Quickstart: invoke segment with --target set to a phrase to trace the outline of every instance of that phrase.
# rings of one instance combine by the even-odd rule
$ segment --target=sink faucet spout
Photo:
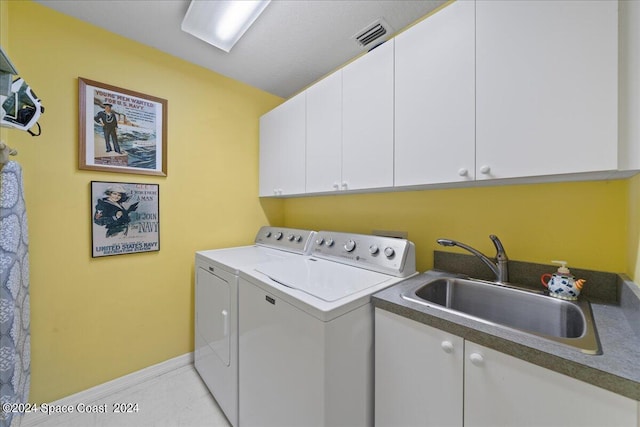
[[[494,235],[489,235],[496,249],[495,262],[479,251],[463,243],[449,239],[438,239],[437,243],[443,246],[457,246],[468,251],[477,257],[490,268],[495,275],[497,283],[503,283],[508,282],[508,258],[501,242],[498,237]]]

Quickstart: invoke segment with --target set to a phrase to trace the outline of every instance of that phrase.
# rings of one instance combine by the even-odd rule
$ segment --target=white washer
[[[255,265],[300,257],[310,251],[315,231],[272,227],[262,227],[256,236],[255,245],[196,252],[195,271],[195,348],[194,361],[195,367],[230,422],[234,427],[238,425],[238,278],[240,271],[253,269]]]
[[[415,246],[407,240],[373,236],[321,231],[316,237],[311,256],[284,260],[259,265],[250,273],[240,272],[240,343],[240,419],[240,426],[352,426],[373,426],[373,312],[370,295],[415,274]]]

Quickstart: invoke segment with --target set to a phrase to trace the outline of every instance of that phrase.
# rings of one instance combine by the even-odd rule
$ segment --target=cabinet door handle
[[[458,171],[458,175],[462,177],[467,176],[468,174],[468,170],[465,168],[460,168]]]
[[[484,359],[482,355],[478,353],[472,353],[469,358],[472,364],[479,367],[484,365]]]
[[[333,189],[335,190],[339,190],[339,185],[338,183],[334,183],[333,185]]]
[[[343,190],[346,190],[348,186],[348,185],[346,181],[343,181],[341,185]]]
[[[481,174],[486,175],[490,174],[491,170],[490,166],[486,165],[482,165],[480,169]]]
[[[452,342],[448,341],[444,341],[441,343],[441,347],[445,353],[453,353],[454,349]]]

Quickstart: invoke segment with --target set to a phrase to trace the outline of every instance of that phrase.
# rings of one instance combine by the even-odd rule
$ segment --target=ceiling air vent
[[[364,49],[375,47],[380,43],[387,40],[390,36],[393,30],[382,18],[380,18],[357,33],[353,37],[360,47]]]

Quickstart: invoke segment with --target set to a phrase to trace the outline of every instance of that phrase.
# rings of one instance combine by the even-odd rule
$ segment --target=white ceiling
[[[226,53],[182,31],[181,23],[191,0],[36,0],[38,3],[108,30],[281,97],[288,98],[363,52],[352,37],[381,16],[397,33],[446,1],[434,0],[273,0],[256,22],[230,52]]]

